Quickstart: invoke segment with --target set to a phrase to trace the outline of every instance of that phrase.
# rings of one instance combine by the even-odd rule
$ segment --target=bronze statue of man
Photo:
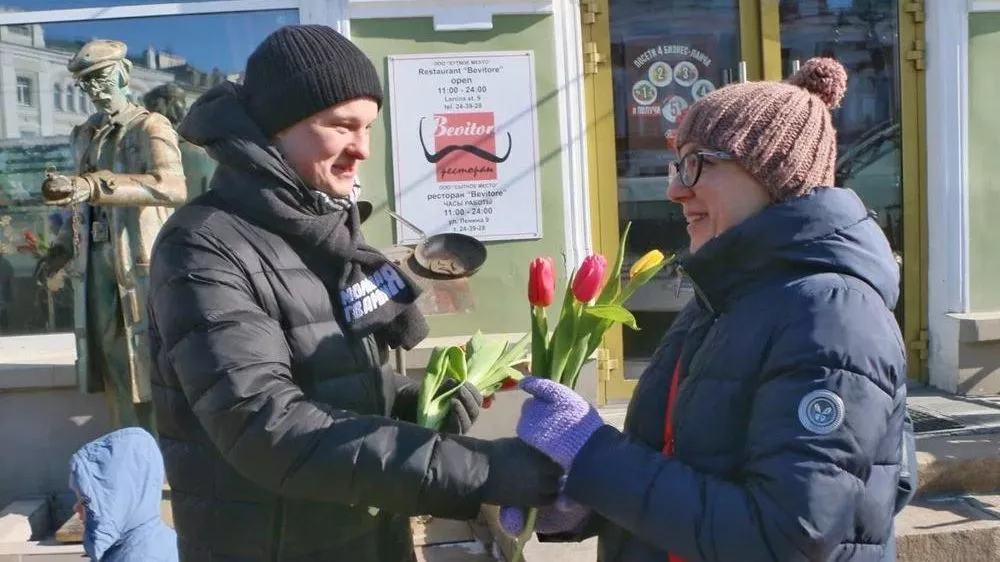
[[[179,137],[179,145],[188,191],[188,201],[206,192],[217,165],[216,161],[209,155],[205,149]],[[143,98],[143,103],[148,110],[164,115],[176,129],[187,113],[187,101],[185,91],[179,86],[173,83],[167,83],[156,87],[147,92]]]
[[[83,392],[106,392],[115,426],[141,426],[154,431],[150,393],[146,303],[151,249],[155,238],[174,207],[185,204],[187,191],[176,132],[166,118],[132,102],[128,97],[131,66],[124,43],[111,40],[91,40],[66,65],[79,85],[99,110],[70,133],[77,175],[67,176],[49,172],[41,187],[45,204],[74,207],[74,214],[36,270],[39,280],[45,280],[75,257],[72,271],[78,379]]]

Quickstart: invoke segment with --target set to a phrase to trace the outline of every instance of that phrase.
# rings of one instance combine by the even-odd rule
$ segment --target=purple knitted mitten
[[[520,388],[533,396],[523,404],[521,416],[516,429],[518,437],[534,448],[545,454],[559,464],[568,472],[577,454],[595,431],[605,424],[594,407],[574,391],[556,382],[536,377],[525,377],[520,384]]]
[[[538,508],[538,512],[535,523],[535,533],[550,534],[571,532],[581,527],[591,512],[591,510],[576,502],[561,496],[554,504]],[[499,521],[504,532],[513,537],[520,535],[524,530],[527,516],[524,509],[516,507],[502,507],[499,514]]]

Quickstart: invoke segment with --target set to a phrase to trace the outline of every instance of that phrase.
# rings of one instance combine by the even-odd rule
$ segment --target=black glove
[[[449,402],[450,410],[440,431],[454,434],[463,435],[470,429],[478,417],[482,408],[483,398],[473,385],[466,383],[453,394]],[[406,378],[408,382],[398,384],[392,408],[392,416],[398,419],[415,423],[417,418],[417,404],[421,387],[420,383],[415,380]],[[447,379],[442,385],[439,394],[451,390],[458,383],[453,379]],[[400,374],[395,376],[403,378]]]
[[[481,412],[483,401],[483,397],[473,385],[465,382],[452,396],[450,402],[450,410],[441,430],[448,433],[463,435],[469,431]],[[442,386],[440,393],[446,392],[455,387],[458,383],[453,379],[448,379]]]
[[[482,503],[501,506],[538,507],[552,504],[556,499],[560,490],[560,480],[563,475],[562,468],[546,456],[515,437],[489,441],[488,451],[489,471],[483,490]]]

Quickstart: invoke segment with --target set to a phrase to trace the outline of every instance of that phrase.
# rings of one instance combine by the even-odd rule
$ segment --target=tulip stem
[[[550,364],[548,350],[548,329],[546,312],[544,308],[537,306],[532,306],[532,325],[531,348],[531,374],[535,376],[549,378],[548,373]]]
[[[528,510],[524,529],[520,535],[516,538],[516,547],[511,562],[523,562],[523,550],[533,534],[538,511],[536,507]]]

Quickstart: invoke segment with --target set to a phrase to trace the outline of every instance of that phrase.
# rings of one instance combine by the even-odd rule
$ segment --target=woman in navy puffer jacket
[[[534,396],[526,402],[517,428],[520,437],[561,464],[567,472],[563,500],[541,510],[536,528],[545,540],[576,540],[598,533],[603,562],[894,561],[893,516],[911,499],[914,487],[912,430],[906,412],[906,351],[892,311],[899,297],[899,269],[882,230],[852,190],[832,187],[837,142],[829,111],[844,97],[847,73],[832,59],[812,59],[787,83],[765,82],[735,84],[713,92],[692,105],[678,132],[678,156],[666,195],[683,208],[691,240],[690,252],[679,260],[681,271],[695,287],[696,298],[683,309],[636,388],[622,433],[602,422],[595,409],[569,390],[544,380],[527,377],[521,387]],[[512,533],[524,525],[520,509],[503,508],[500,521]]]

